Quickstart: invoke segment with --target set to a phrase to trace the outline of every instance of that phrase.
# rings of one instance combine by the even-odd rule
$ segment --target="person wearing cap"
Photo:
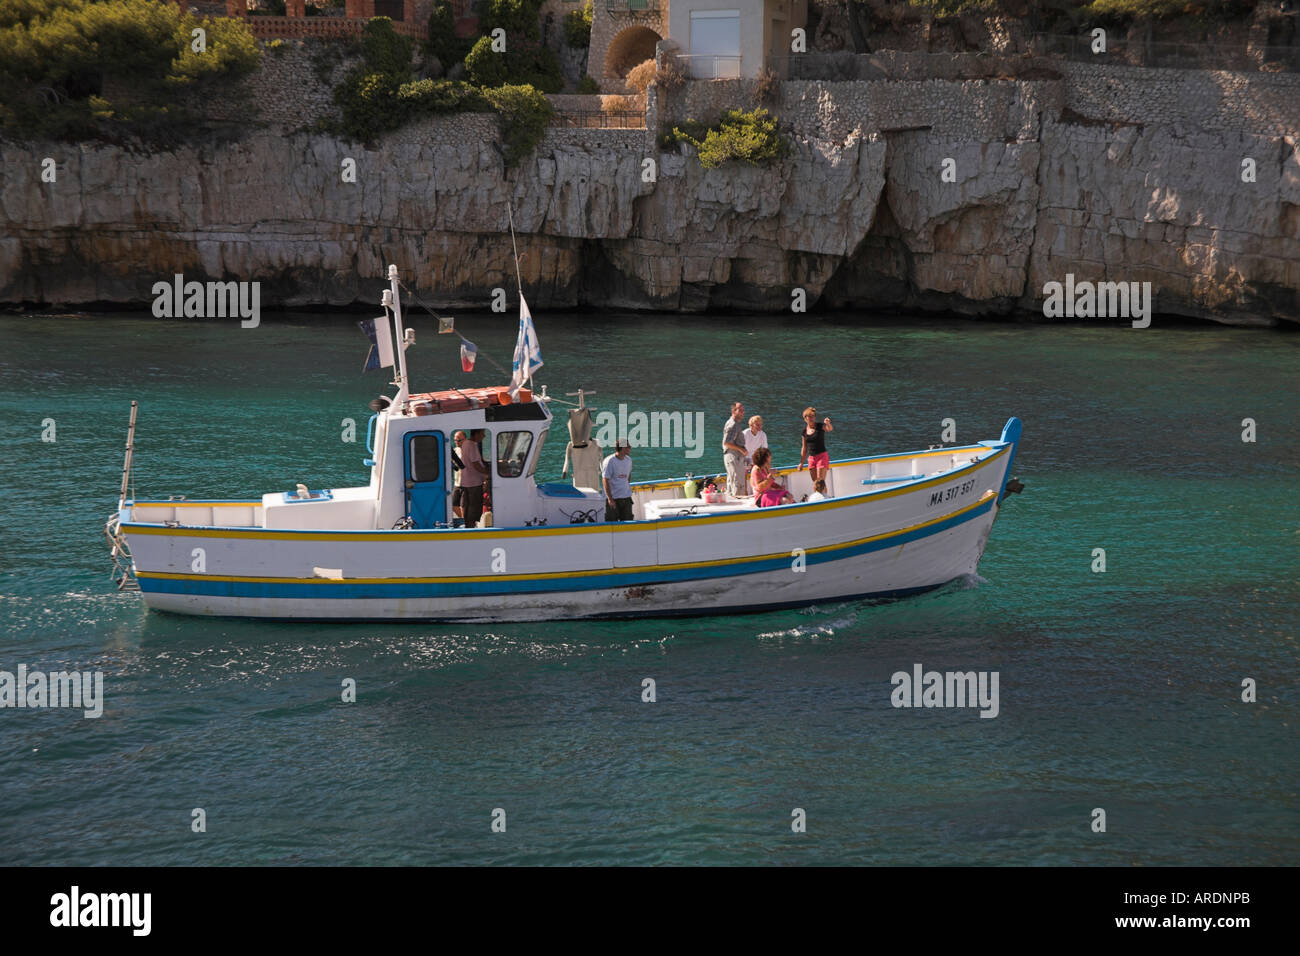
[[[632,465],[630,454],[630,446],[626,439],[617,439],[615,453],[606,457],[602,465],[603,484],[606,497],[606,521],[629,521],[634,519],[632,494],[630,484]]]

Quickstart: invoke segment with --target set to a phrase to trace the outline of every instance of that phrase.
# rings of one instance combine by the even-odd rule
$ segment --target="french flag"
[[[471,372],[474,366],[477,352],[477,347],[472,343],[467,340],[462,342],[460,351],[462,368],[464,372]]]

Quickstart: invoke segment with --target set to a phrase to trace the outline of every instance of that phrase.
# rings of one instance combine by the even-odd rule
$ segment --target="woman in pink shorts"
[[[772,475],[769,465],[771,458],[770,450],[764,447],[755,450],[752,457],[753,463],[750,476],[751,487],[756,491],[755,500],[758,507],[767,507],[794,502],[794,498]]]
[[[825,443],[825,434],[834,430],[828,416],[820,423],[816,421],[816,408],[808,407],[803,412],[804,426],[801,433],[802,439],[800,462],[799,468],[803,469],[805,457],[807,459],[813,483],[825,479],[829,469],[829,457]]]

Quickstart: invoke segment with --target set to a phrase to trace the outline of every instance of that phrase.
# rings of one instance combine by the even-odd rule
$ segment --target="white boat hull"
[[[709,515],[675,515],[621,524],[416,531],[327,531],[193,526],[123,520],[141,590],[150,608],[186,614],[308,620],[394,620],[513,621],[750,612],[853,599],[892,598],[931,589],[976,571],[998,511],[1020,431],[1018,421],[1011,438],[970,447],[979,458],[960,466],[899,483],[844,494],[856,463],[836,463],[841,496],[827,501]]]
[[[311,620],[431,620],[477,622],[687,615],[756,612],[842,600],[895,598],[923,592],[975,572],[996,515],[995,504],[971,520],[928,536],[865,554],[808,565],[802,571],[794,570],[795,557],[788,557],[784,568],[709,578],[539,593],[494,593],[464,596],[350,597],[304,597],[223,595],[164,592],[145,588],[145,599],[151,608],[185,614]]]

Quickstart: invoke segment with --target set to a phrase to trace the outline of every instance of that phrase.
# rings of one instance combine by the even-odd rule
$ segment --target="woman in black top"
[[[804,426],[801,432],[802,442],[799,468],[803,468],[805,459],[807,459],[813,483],[825,479],[829,468],[829,457],[825,443],[825,434],[834,430],[828,416],[820,423],[816,421],[816,408],[808,407],[803,411]]]

